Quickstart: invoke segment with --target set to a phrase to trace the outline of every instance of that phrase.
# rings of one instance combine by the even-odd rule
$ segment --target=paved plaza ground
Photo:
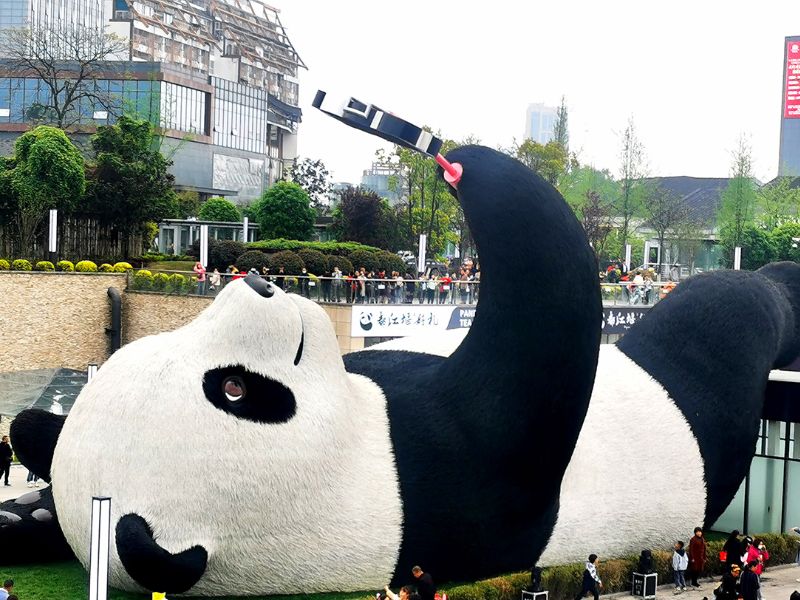
[[[12,465],[10,472],[9,483],[11,483],[11,487],[3,486],[0,480],[0,501],[16,498],[28,491],[26,479],[28,472],[27,468],[21,465]],[[42,489],[48,485],[40,479],[40,485],[38,489]]]

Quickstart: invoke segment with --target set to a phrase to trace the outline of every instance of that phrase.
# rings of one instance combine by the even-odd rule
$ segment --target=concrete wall
[[[101,364],[109,357],[109,339],[104,330],[110,325],[110,301],[106,293],[109,286],[122,290],[122,344],[145,336],[175,329],[191,321],[212,302],[212,297],[178,296],[141,292],[124,292],[126,280],[124,274],[28,273],[0,271],[0,298],[2,302],[0,313],[0,372],[59,367],[83,369],[91,362]],[[333,323],[342,353],[363,348],[364,339],[350,337],[350,307],[345,305],[324,305],[325,310]]]
[[[125,288],[125,274],[37,273],[0,272],[0,298],[2,302],[0,313],[0,371],[10,371],[57,367],[84,369],[89,362],[101,363],[108,357],[109,343],[105,329],[110,323],[110,302],[107,295],[108,287]]]

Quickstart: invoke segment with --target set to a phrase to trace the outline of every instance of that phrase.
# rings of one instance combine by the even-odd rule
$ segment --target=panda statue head
[[[355,575],[340,568],[345,563],[364,570],[364,585],[377,587],[390,579],[399,546],[402,512],[383,395],[367,378],[346,373],[332,326],[323,308],[299,296],[289,295],[254,274],[226,286],[207,310],[183,328],[132,342],[114,355],[82,391],[59,437],[52,463],[53,494],[63,533],[81,562],[89,564],[90,497],[112,497],[111,584],[117,588],[204,595],[326,591],[345,588]]]

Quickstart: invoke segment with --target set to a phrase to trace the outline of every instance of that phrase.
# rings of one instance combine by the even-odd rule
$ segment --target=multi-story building
[[[398,204],[402,199],[402,192],[400,178],[400,171],[396,166],[379,163],[373,163],[370,169],[364,170],[362,174],[361,186],[374,192],[379,196],[387,199],[392,206]]]
[[[524,138],[533,140],[541,144],[545,144],[553,139],[554,133],[554,128],[557,116],[557,108],[547,106],[541,103],[536,103],[528,106],[526,114],[526,122]]]
[[[286,35],[277,9],[255,0],[0,0],[0,22],[44,31],[96,25],[124,41],[124,51],[94,70],[91,96],[77,104],[69,124],[75,135],[89,135],[96,126],[111,123],[124,113],[145,117],[159,127],[164,136],[163,150],[171,156],[177,189],[194,190],[205,196],[222,194],[242,203],[259,196],[267,186],[281,177],[284,166],[295,159],[297,129],[300,121],[298,71],[305,66]],[[0,153],[7,154],[18,133],[42,121],[40,107],[50,103],[50,90],[31,74],[14,69],[13,61],[0,61]]]
[[[780,148],[779,155],[779,176],[800,176],[800,36],[785,37],[784,49],[783,78],[783,91],[781,109]]]

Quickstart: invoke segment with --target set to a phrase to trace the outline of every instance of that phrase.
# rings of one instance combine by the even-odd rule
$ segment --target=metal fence
[[[343,277],[291,276],[270,275],[264,277],[286,292],[298,294],[317,302],[355,304],[476,304],[480,296],[480,282],[440,279],[365,279]],[[149,269],[150,276],[137,275],[142,271],[129,272],[127,285],[129,290],[174,294],[214,296],[226,285],[247,274],[207,273],[205,282],[198,282],[196,273]],[[641,306],[654,305],[669,293],[677,284],[670,282],[649,282],[642,284],[626,282],[615,284],[601,284],[603,303],[607,306]]]

